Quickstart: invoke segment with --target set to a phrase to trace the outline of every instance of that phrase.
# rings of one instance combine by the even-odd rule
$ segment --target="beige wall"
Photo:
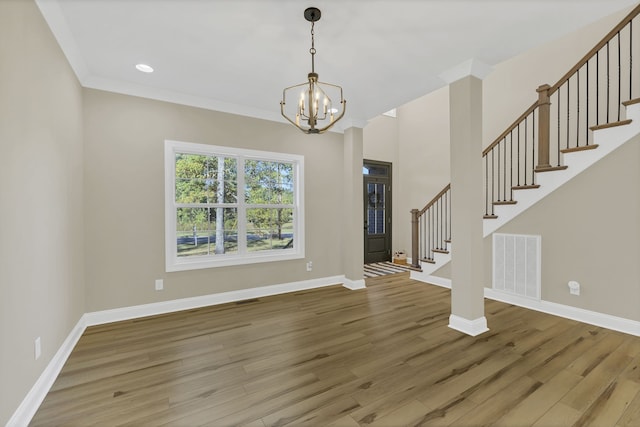
[[[594,165],[498,230],[499,233],[542,235],[542,299],[634,320],[640,321],[640,208],[640,135]],[[491,240],[490,236],[485,239],[485,284],[490,288],[492,281]],[[567,283],[570,279],[578,281],[582,286],[581,296],[570,295]]]
[[[542,284],[541,295],[544,300],[640,321],[640,255],[640,195],[637,190],[640,186],[640,136],[631,141],[599,162],[498,230],[499,233],[538,235],[542,236]],[[485,274],[484,281],[485,287],[492,287],[492,235],[484,239]],[[582,291],[580,296],[570,295],[567,283],[570,279],[581,283]],[[450,262],[432,274],[438,277],[451,278]]]
[[[394,167],[393,174],[393,235],[392,250],[411,250],[410,210],[416,208],[420,209],[450,182],[449,159],[449,89],[445,87],[417,99],[397,108],[397,118],[382,116],[371,121],[364,130],[364,158],[392,162]]]
[[[84,312],[83,267],[83,228],[82,117],[81,88],[38,9],[32,1],[0,1],[0,308],[0,425],[5,425]],[[38,360],[34,360],[34,339],[41,337],[42,355]]]
[[[343,200],[343,136],[339,134],[305,135],[292,126],[140,98],[93,90],[84,90],[85,134],[86,294],[88,312],[269,285],[286,283],[343,274],[341,237],[343,216],[340,207]],[[169,273],[165,273],[164,246],[164,139],[300,154],[305,156],[306,259]],[[154,291],[154,279],[164,279],[164,291]],[[305,263],[313,260],[313,272],[306,272]]]
[[[92,311],[342,274],[344,254],[339,243],[344,226],[341,213],[343,174],[343,138],[337,134],[306,136],[285,125],[99,91],[82,90],[34,3],[23,0],[0,0],[0,251],[0,426],[7,421],[83,313]],[[305,155],[306,201],[306,260],[301,260],[173,273],[164,273],[163,139],[170,139],[294,153]],[[629,181],[636,189],[640,183],[637,166],[640,155],[637,143],[620,151],[501,230],[507,232],[543,234],[543,298],[638,320],[638,256],[640,204],[637,198],[620,200],[607,186]],[[398,117],[375,119],[364,131],[364,157],[394,163],[394,249],[409,249],[409,209],[422,206],[449,181],[448,88],[444,88],[398,108]],[[547,45],[499,65],[484,82],[484,145],[511,122],[516,114],[535,100],[535,87],[542,83],[552,83],[624,15],[618,14],[555,43],[554,53],[547,57]],[[607,223],[601,223],[603,208],[595,194],[619,205]],[[566,292],[566,280],[580,280],[584,295],[575,299]],[[574,221],[574,212],[559,204],[567,199],[584,214],[584,220]],[[33,360],[34,338],[42,337],[42,358]],[[558,222],[539,221],[542,211],[553,210]],[[153,291],[154,279],[165,279],[165,291]],[[307,260],[313,260],[314,272],[304,271]],[[615,252],[604,247],[622,248]]]
[[[616,25],[620,22],[632,8],[605,17],[593,24],[559,39],[529,50],[494,67],[493,71],[483,80],[483,95],[483,139],[485,147],[492,143],[516,118],[538,99],[536,88],[543,84],[553,85],[567,72]]]
[[[398,121],[397,117],[393,117],[380,115],[369,122],[363,130],[364,143],[363,144],[363,155],[365,159],[390,162],[395,164],[397,162],[398,148]]]
[[[630,188],[637,188],[640,183],[637,166],[639,158],[637,144],[627,146],[562,188],[504,227],[499,232],[542,235],[543,255],[542,299],[636,320],[640,320],[640,274],[635,260],[639,259],[640,231],[637,193],[623,199],[608,189],[623,182]],[[627,9],[556,41],[531,50],[498,65],[483,82],[483,138],[485,147],[515,119],[518,114],[534,102],[537,96],[534,88],[544,83],[553,84],[567,71],[598,41],[626,15]],[[401,215],[406,210],[424,205],[415,205],[421,195],[426,202],[431,194],[436,194],[449,179],[448,161],[449,137],[441,122],[448,126],[447,91],[427,95],[398,109],[396,168],[399,178],[396,182],[394,200],[401,216],[396,215],[394,245],[405,245],[409,248],[408,220]],[[365,157],[381,152],[379,146],[385,142],[378,137],[386,133],[373,121],[365,130]],[[485,239],[485,285],[491,287],[491,236]],[[579,298],[569,295],[567,285],[568,280],[577,280],[583,285],[583,293]],[[603,199],[608,199],[617,209],[607,209],[613,216],[610,221],[602,221]],[[451,278],[451,265],[447,264],[435,272],[436,277]],[[441,139],[446,143],[433,145],[426,142]],[[442,185],[426,188],[426,184],[440,181]],[[605,246],[621,248],[617,250],[603,250]]]
[[[363,159],[381,161],[392,163],[392,229],[392,237],[391,248],[392,252],[403,248],[399,242],[399,234],[395,231],[400,227],[406,226],[402,212],[398,199],[399,189],[398,183],[400,170],[398,159],[399,148],[398,141],[398,118],[380,115],[369,122],[363,130]]]
[[[393,250],[410,250],[410,209],[421,208],[450,181],[449,158],[449,111],[448,88],[444,87],[397,108],[397,119],[381,116],[373,120],[364,128],[364,158],[392,162],[394,166]],[[597,22],[562,38],[535,48],[495,66],[493,71],[483,80],[483,146],[487,146],[528,107],[537,99],[536,88],[543,83],[553,84],[628,13],[628,9],[604,18]]]

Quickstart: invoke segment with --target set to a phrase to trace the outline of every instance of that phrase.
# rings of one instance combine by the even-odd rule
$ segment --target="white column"
[[[450,120],[451,204],[452,249],[451,280],[452,284],[451,299],[452,310],[448,326],[474,337],[488,330],[484,310],[484,295],[483,220],[482,126],[482,80],[473,71],[477,63],[470,62],[468,71],[465,76],[459,74],[450,80]]]
[[[350,127],[344,131],[344,200],[342,208],[343,212],[343,238],[342,238],[345,281],[344,286],[350,289],[358,289],[365,288],[364,273],[363,269],[364,259],[363,181],[362,171],[363,161],[363,128]]]

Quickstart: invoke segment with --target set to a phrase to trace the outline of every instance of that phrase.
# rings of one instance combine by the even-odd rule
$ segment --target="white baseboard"
[[[547,301],[525,298],[493,290],[494,289],[484,287],[484,296],[486,298],[557,316],[562,317],[636,336],[640,336],[640,322],[615,316],[570,306]],[[451,288],[451,280],[449,279],[426,275],[416,274],[412,271],[411,278],[417,280],[442,287]]]
[[[366,288],[366,284],[364,279],[356,280],[352,280],[345,277],[343,280],[343,286],[348,289],[353,290],[364,289]]]
[[[341,284],[350,289],[358,289],[365,288],[364,281],[352,281],[342,275],[335,276],[233,291],[128,307],[85,313],[72,330],[22,402],[7,423],[6,427],[20,427],[27,426],[49,391],[76,344],[87,327],[108,323],[196,308],[280,294]]]
[[[280,294],[341,284],[346,284],[346,280],[344,276],[329,277],[260,287],[180,299],[94,312],[86,313],[87,326],[91,326],[149,316],[156,315],[197,308]]]
[[[27,426],[30,422],[52,386],[86,327],[86,320],[84,314],[69,334],[40,376],[7,423],[6,427],[20,427]]]
[[[410,274],[410,278],[416,280],[442,287],[446,288],[451,289],[451,281],[450,279],[433,276],[423,272],[411,271]]]
[[[490,288],[484,288],[485,297],[491,299],[546,313],[617,331],[636,336],[640,336],[640,322],[615,316],[571,306],[556,303],[542,300],[537,300],[525,298],[497,291]]]
[[[483,316],[479,318],[471,320],[452,314],[451,314],[449,318],[449,327],[456,330],[464,333],[471,336],[476,336],[488,331],[487,322],[485,317]]]

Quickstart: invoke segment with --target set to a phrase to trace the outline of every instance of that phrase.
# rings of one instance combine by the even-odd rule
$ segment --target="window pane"
[[[207,192],[208,203],[213,203],[217,204],[224,203],[237,203],[237,162],[235,158],[211,157],[210,180],[210,185]]]
[[[388,167],[383,165],[375,165],[367,164],[363,166],[363,174],[366,175],[387,176],[388,174]]]
[[[237,252],[237,210],[233,208],[177,208],[177,228],[176,232],[177,242],[177,253],[178,257],[221,254]],[[218,227],[217,218],[221,219]]]
[[[210,254],[217,254],[217,255],[233,253],[237,253],[238,249],[237,244],[237,209],[233,208],[212,208],[210,211],[210,228],[211,232],[210,239],[210,246],[209,250]]]
[[[297,174],[304,171],[304,156],[189,143],[166,140],[165,145],[165,158],[169,159],[165,172],[165,223],[166,265],[167,271],[177,271],[299,258],[304,254],[304,248],[298,243],[302,237],[297,230],[304,231],[304,207],[297,204],[302,189]]]
[[[367,214],[367,233],[370,235],[381,234],[385,234],[385,185],[381,183],[369,183],[367,189],[368,193]]]
[[[176,222],[177,253],[178,257],[185,256],[208,255],[209,251],[209,228],[208,209],[204,208],[178,208]]]
[[[257,208],[255,209],[247,209],[247,251],[256,251],[276,249],[288,249],[293,248],[293,209]]]
[[[229,158],[177,153],[176,158],[176,203],[237,203],[237,172],[236,168],[237,162],[235,158]]]
[[[207,200],[206,192],[209,184],[209,157],[202,155],[195,155],[178,153],[175,158],[176,182],[175,194],[177,203],[205,203]]]
[[[245,202],[252,204],[293,204],[293,164],[289,163],[254,160],[247,160],[245,163]]]

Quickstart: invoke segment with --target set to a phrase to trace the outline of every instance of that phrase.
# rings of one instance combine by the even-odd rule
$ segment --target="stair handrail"
[[[560,107],[561,99],[560,88],[567,84],[566,106],[567,110],[566,139],[565,143],[566,151],[585,148],[577,145],[569,150],[569,81],[577,74],[578,96],[576,111],[580,115],[580,70],[586,66],[587,88],[587,98],[589,94],[589,63],[595,56],[598,60],[599,51],[607,47],[607,58],[609,62],[609,43],[617,37],[618,57],[618,108],[617,121],[620,122],[621,89],[621,72],[620,33],[629,24],[629,99],[633,95],[632,22],[640,13],[640,4],[638,4],[567,72],[552,86],[545,84],[537,87],[538,99],[529,107],[490,144],[482,151],[482,156],[485,161],[485,218],[495,218],[492,204],[513,203],[513,188],[535,188],[535,172],[566,168],[560,165],[560,153],[565,151],[560,149]],[[450,183],[421,209],[412,209],[412,266],[419,267],[420,218],[450,191]],[[558,132],[556,166],[550,164],[550,147],[551,99],[553,95],[557,95]],[[609,66],[607,61],[607,101],[606,123],[609,123]],[[589,101],[587,101],[585,119],[586,129],[590,129],[589,118]],[[524,164],[520,156],[520,137],[524,136]],[[517,140],[516,172],[514,178],[514,139]],[[586,131],[577,129],[575,135],[577,142],[582,134],[586,135]],[[596,126],[600,125],[598,116],[600,107],[596,100]],[[506,153],[510,153],[511,159],[507,165]],[[601,70],[596,66],[596,80]],[[599,93],[598,83],[596,83],[596,99]],[[575,118],[579,129],[580,125],[580,118]],[[590,148],[587,135],[586,139],[586,148]],[[528,154],[533,164],[528,166]],[[507,166],[510,168],[510,176],[507,175]],[[505,175],[500,182],[501,171]],[[527,141],[530,136],[531,144]],[[522,175],[519,167],[523,169]],[[497,176],[497,188],[495,183]]]
[[[423,214],[432,206],[437,203],[439,199],[441,199],[444,194],[451,188],[451,184],[449,183],[429,202],[426,204],[424,208],[419,211],[419,216]]]
[[[570,78],[591,59],[604,47],[628,24],[640,13],[640,3],[634,8],[585,55],[566,73],[553,85],[546,88],[547,96],[551,96]],[[539,98],[528,108],[502,133],[488,146],[483,150],[482,155],[484,157],[494,148],[530,114],[541,104]],[[539,89],[544,87],[546,85],[541,85]]]
[[[538,107],[538,100],[537,100],[523,113],[497,138],[488,146],[484,149],[482,153],[482,157],[484,157],[505,138],[512,131],[530,114]]]
[[[602,40],[598,43],[585,55],[564,75],[554,85],[550,86],[548,94],[551,95],[557,91],[560,87],[595,55],[599,51],[609,42],[628,24],[640,13],[640,4],[639,4],[633,9],[610,31],[602,38]]]
[[[438,243],[446,242],[450,237],[450,193],[451,185],[449,182],[422,210],[414,209],[411,210],[412,235],[411,250],[411,266],[415,268],[420,268],[420,261],[428,261],[432,259],[427,252],[431,252],[433,249],[443,249],[441,244],[436,248],[436,242],[433,237],[426,234],[425,228],[429,230],[436,229],[440,230]],[[444,214],[442,213],[434,215],[432,213],[426,214],[433,208],[437,208],[439,206],[441,211],[445,210]],[[424,219],[425,214],[431,218],[431,224]],[[421,257],[421,245],[423,247],[425,254]],[[421,224],[424,232],[422,237],[420,232]]]

